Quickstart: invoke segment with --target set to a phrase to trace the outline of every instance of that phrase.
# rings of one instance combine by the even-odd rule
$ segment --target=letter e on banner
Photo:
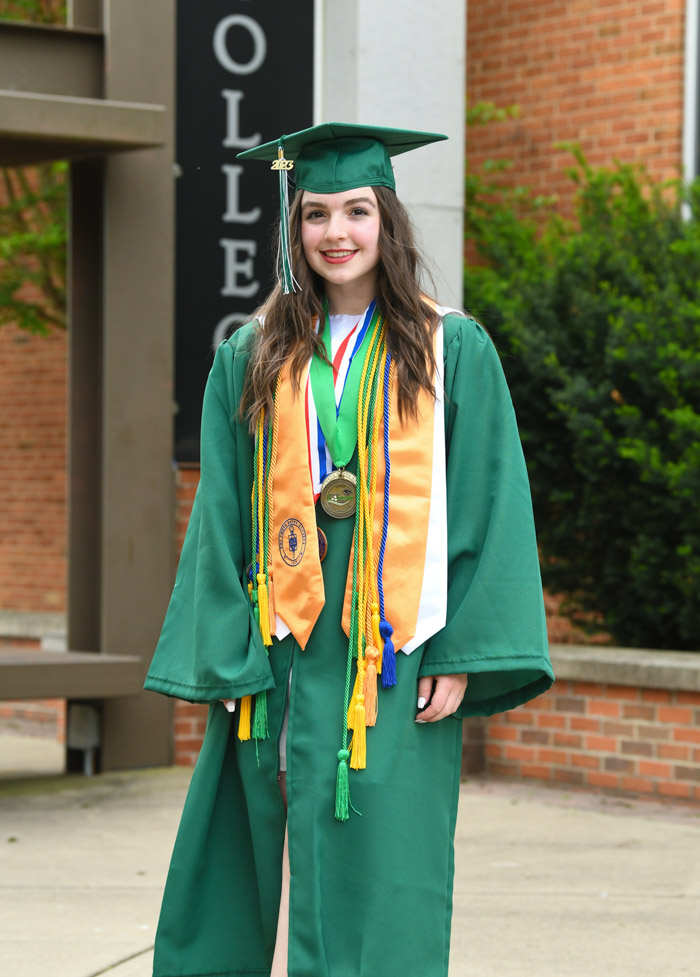
[[[260,290],[260,283],[254,279],[247,284],[239,283],[238,276],[242,275],[252,280],[254,273],[254,266],[253,262],[257,249],[257,243],[253,240],[243,240],[221,239],[219,244],[224,248],[225,262],[225,268],[224,285],[221,290],[223,296],[250,298]],[[249,256],[243,260],[239,260],[238,255],[239,251],[245,253]]]

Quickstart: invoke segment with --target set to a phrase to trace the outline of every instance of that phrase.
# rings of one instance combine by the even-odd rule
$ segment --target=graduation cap
[[[334,193],[365,186],[384,186],[395,189],[391,157],[449,138],[443,134],[393,128],[340,123],[324,123],[277,139],[237,154],[237,158],[259,159],[271,162],[271,168],[279,172],[281,220],[280,251],[278,258],[278,272],[285,294],[294,291],[295,281],[292,273],[289,234],[288,173],[294,169],[296,188],[319,193]]]

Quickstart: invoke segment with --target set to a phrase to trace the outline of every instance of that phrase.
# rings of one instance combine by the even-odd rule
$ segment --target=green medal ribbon
[[[347,376],[340,404],[336,406],[332,361],[331,331],[327,296],[323,302],[324,319],[323,340],[327,357],[327,362],[315,355],[312,359],[310,370],[311,385],[318,418],[332,461],[337,468],[344,468],[352,457],[357,441],[357,407],[362,369],[372,333],[379,317],[379,308],[375,307],[359,349],[355,351]]]

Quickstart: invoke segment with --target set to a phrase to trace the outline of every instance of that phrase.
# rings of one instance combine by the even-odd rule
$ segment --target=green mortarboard
[[[414,150],[428,144],[449,138],[442,134],[382,127],[339,123],[324,123],[277,139],[238,154],[238,158],[260,159],[272,162],[278,159],[280,148],[286,159],[294,162],[296,188],[320,193],[335,193],[361,186],[385,186],[396,189],[390,157]]]
[[[238,154],[236,158],[249,158],[269,161],[279,172],[281,215],[281,242],[279,270],[284,292],[289,294],[294,288],[289,242],[287,173],[294,170],[296,188],[319,193],[336,193],[362,186],[383,186],[396,189],[390,157],[448,138],[442,134],[392,128],[339,123],[324,123],[277,139]]]

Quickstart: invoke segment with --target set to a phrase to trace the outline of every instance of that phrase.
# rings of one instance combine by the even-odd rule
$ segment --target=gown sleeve
[[[554,678],[549,658],[544,607],[529,483],[512,403],[497,352],[483,328],[472,319],[448,315],[444,320],[445,350],[445,404],[447,469],[448,587],[446,626],[425,644],[420,675],[469,673],[468,687],[457,716],[490,715],[518,706],[548,689]]]
[[[241,456],[236,440],[245,432],[236,419],[238,402],[234,392],[234,358],[240,332],[219,346],[205,389],[202,415],[200,479],[178,568],[175,585],[154,656],[144,688],[193,702],[208,703],[225,698],[237,698],[275,686],[265,647],[262,642],[244,581],[245,561],[240,499],[250,495],[250,484],[239,491],[237,467]]]

